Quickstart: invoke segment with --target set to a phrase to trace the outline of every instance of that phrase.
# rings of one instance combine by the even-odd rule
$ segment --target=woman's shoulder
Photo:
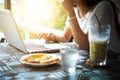
[[[112,6],[110,2],[108,1],[100,1],[102,2],[98,3],[98,6],[97,4],[95,8],[108,8],[106,9],[112,8]]]
[[[106,1],[101,1],[101,2],[97,4],[93,10],[93,13],[107,13],[105,12],[110,13],[112,14],[113,10],[112,5],[111,6],[110,2]]]
[[[108,1],[101,1],[99,4],[103,5],[110,4],[110,2]]]

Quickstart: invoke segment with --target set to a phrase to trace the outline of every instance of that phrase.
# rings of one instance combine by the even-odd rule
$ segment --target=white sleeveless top
[[[116,31],[114,18],[114,14],[113,9],[110,3],[106,1],[102,1],[104,2],[101,2],[96,6],[92,12],[88,12],[85,16],[84,18],[80,18],[78,14],[78,9],[77,8],[73,8],[75,12],[78,23],[83,32],[86,34],[88,33],[88,28],[89,30],[88,25],[96,23],[98,23],[95,17],[95,13],[102,24],[110,24],[111,26],[111,32],[109,45],[109,49],[117,53],[120,53],[120,39],[117,34]],[[66,25],[66,26],[70,28],[70,24],[67,18]]]

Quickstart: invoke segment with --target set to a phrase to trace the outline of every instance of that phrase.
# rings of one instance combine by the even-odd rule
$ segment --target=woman
[[[111,30],[110,43],[109,48],[112,52],[113,51],[117,53],[120,53],[120,46],[119,48],[120,42],[120,38],[118,34],[115,26],[116,22],[115,17],[115,12],[112,5],[113,3],[111,1],[105,0],[62,0],[60,1],[68,16],[66,23],[66,28],[65,26],[64,32],[62,36],[58,36],[54,34],[50,33],[41,33],[39,34],[39,38],[45,38],[48,42],[49,40],[60,42],[68,42],[70,39],[72,35],[74,39],[74,41],[78,44],[79,44],[80,48],[79,46],[80,49],[89,50],[88,32],[88,25],[92,23],[98,23],[98,21],[97,21],[95,16],[97,16],[97,17],[101,23],[102,24],[110,24],[111,26]]]

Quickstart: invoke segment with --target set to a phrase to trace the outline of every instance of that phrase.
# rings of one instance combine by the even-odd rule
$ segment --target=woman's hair
[[[86,13],[94,8],[98,3],[102,1],[103,0],[82,0],[80,1],[81,3],[80,2],[81,6],[82,15],[85,16]]]
[[[83,0],[83,4],[88,7],[90,7],[90,8],[95,6],[96,5],[101,1],[103,0]]]

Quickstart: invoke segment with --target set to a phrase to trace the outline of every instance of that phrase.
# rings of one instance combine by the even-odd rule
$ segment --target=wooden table
[[[24,53],[4,43],[0,43],[0,80],[119,80],[120,78],[120,62],[116,60],[112,59],[108,60],[108,61],[110,64],[111,65],[106,68],[93,68],[86,66],[85,61],[88,57],[88,52],[80,50],[79,52],[80,56],[77,66],[81,66],[82,67],[77,67],[76,72],[71,74],[69,74],[65,72],[61,69],[61,62],[57,64],[45,67],[41,67],[35,68],[22,65],[19,61],[19,58],[20,60],[21,56],[25,55]],[[50,54],[60,55],[59,51],[58,53],[52,53]]]

